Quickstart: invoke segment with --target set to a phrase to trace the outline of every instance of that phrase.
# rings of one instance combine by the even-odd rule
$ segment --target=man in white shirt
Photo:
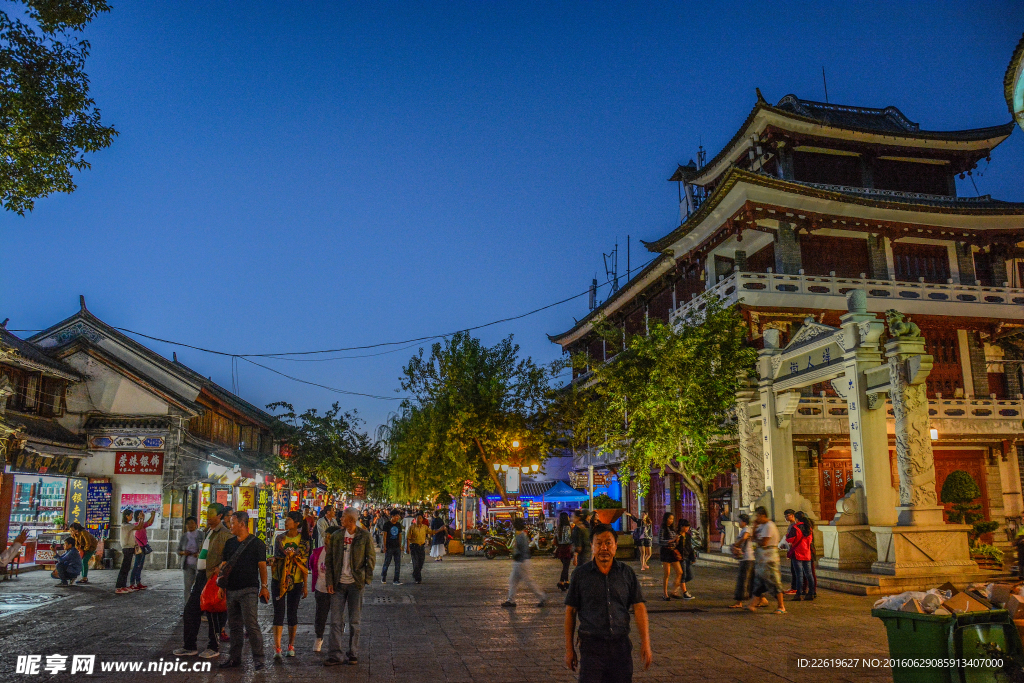
[[[756,528],[754,538],[756,543],[755,558],[755,573],[753,587],[753,599],[748,609],[755,612],[758,607],[769,605],[765,593],[771,593],[777,600],[776,614],[786,614],[779,565],[778,545],[780,541],[780,535],[777,526],[770,520],[765,507],[758,507],[755,511]]]
[[[339,526],[335,520],[336,513],[333,505],[326,505],[323,509],[323,516],[316,522],[317,538],[317,547],[323,547],[326,542],[326,529]]]

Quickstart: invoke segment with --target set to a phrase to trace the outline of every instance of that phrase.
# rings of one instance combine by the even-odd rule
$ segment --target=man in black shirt
[[[393,585],[400,585],[400,569],[402,550],[404,542],[404,528],[401,523],[402,515],[396,508],[390,512],[390,521],[384,523],[383,529],[385,556],[381,578],[381,583],[385,583],[389,566],[394,561],[394,572]]]
[[[592,531],[593,561],[581,564],[572,574],[565,602],[566,612],[564,625],[566,648],[565,661],[567,668],[574,671],[579,663],[579,683],[627,683],[632,681],[633,668],[630,637],[629,608],[633,608],[641,644],[641,657],[645,671],[650,665],[652,660],[646,607],[637,578],[631,567],[614,560],[617,549],[616,533],[609,525],[597,524]],[[580,650],[578,659],[573,640],[578,617]]]
[[[265,543],[257,537],[249,533],[248,525],[249,519],[246,511],[236,511],[231,518],[230,528],[234,536],[225,543],[223,556],[225,560],[220,569],[221,576],[227,571],[226,590],[230,636],[230,650],[229,659],[221,664],[220,668],[240,667],[243,644],[243,627],[248,636],[254,660],[254,669],[262,669],[264,653],[263,639],[258,620],[258,599],[270,600],[267,578],[267,551]]]

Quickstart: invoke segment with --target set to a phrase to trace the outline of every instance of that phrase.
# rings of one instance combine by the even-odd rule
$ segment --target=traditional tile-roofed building
[[[28,342],[48,359],[70,370],[79,381],[68,392],[65,411],[57,418],[67,432],[79,435],[87,455],[77,466],[76,474],[92,477],[108,477],[112,483],[113,529],[116,538],[120,517],[116,512],[129,501],[154,500],[161,513],[159,528],[152,533],[154,553],[150,561],[159,567],[176,565],[177,557],[170,549],[181,526],[182,514],[197,514],[219,485],[228,505],[238,505],[239,486],[254,487],[265,460],[277,455],[278,442],[274,435],[278,420],[174,359],[165,358],[93,315],[82,300],[79,312],[32,337]],[[237,473],[215,484],[210,478],[212,471]]]
[[[1013,123],[962,131],[926,131],[893,106],[877,109],[812,102],[790,94],[771,106],[758,91],[756,104],[734,137],[707,164],[680,166],[670,179],[680,184],[682,224],[645,246],[660,256],[648,269],[570,329],[550,338],[568,353],[583,353],[601,363],[615,354],[593,331],[592,322],[601,315],[628,335],[641,333],[651,317],[678,323],[712,293],[740,307],[753,345],[766,348],[766,332],[783,348],[809,324],[838,327],[850,290],[863,290],[868,315],[896,309],[919,325],[934,363],[926,383],[933,429],[937,489],[953,469],[967,469],[979,482],[985,514],[1008,529],[1017,529],[1022,511],[1020,466],[1024,411],[1020,370],[1024,355],[1024,204],[988,197],[958,197],[955,178],[967,174],[1012,132]],[[789,507],[801,507],[824,523],[832,519],[848,482],[854,477],[846,402],[827,380],[800,388],[785,398],[794,411],[783,436],[773,441],[765,462],[756,443],[737,443],[737,469],[730,492],[734,506],[749,506],[764,495],[764,473],[757,472],[774,461],[777,477],[768,493]],[[674,474],[653,484],[645,505],[657,521],[665,507],[683,513],[687,498]],[[746,410],[750,396],[739,398],[740,410]],[[992,539],[1007,543],[1002,529]],[[757,428],[762,416],[750,407]]]

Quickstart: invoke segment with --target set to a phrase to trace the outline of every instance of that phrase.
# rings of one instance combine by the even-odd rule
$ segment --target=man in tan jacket
[[[200,598],[207,582],[216,579],[216,568],[224,561],[224,545],[233,536],[224,523],[224,507],[218,503],[212,503],[207,510],[207,534],[196,565],[196,579],[184,610],[184,643],[182,648],[174,650],[173,654],[177,656],[193,656],[197,654],[201,657],[210,659],[219,657],[219,635],[225,621],[226,612],[207,613],[209,636],[207,649],[199,654],[197,648],[197,640],[203,612],[200,608]]]
[[[375,551],[370,533],[357,525],[359,514],[357,509],[349,508],[344,511],[340,530],[331,535],[330,543],[324,548],[327,592],[331,595],[330,617],[331,621],[331,636],[329,652],[323,666],[343,664],[354,665],[358,663],[357,652],[359,642],[362,590],[372,579],[375,563]],[[342,639],[347,611],[350,640],[346,648]]]

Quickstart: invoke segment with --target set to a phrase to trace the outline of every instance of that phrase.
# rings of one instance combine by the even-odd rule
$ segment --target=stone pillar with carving
[[[890,391],[895,427],[896,456],[899,479],[899,525],[943,524],[943,508],[937,504],[934,460],[930,437],[930,421],[925,381],[933,365],[932,356],[925,354],[925,339],[918,333],[917,337],[899,336],[893,338],[886,344],[890,381]]]
[[[925,341],[916,325],[894,310],[885,313],[891,336],[885,347],[889,368],[889,393],[894,414],[897,467],[899,474],[899,504],[896,509],[898,518],[896,526],[872,526],[877,542],[878,558],[871,568],[874,573],[896,575],[941,575],[976,570],[978,566],[970,560],[967,535],[969,525],[944,524],[943,509],[937,502],[935,471],[930,438],[930,424],[925,382],[932,366],[932,357],[925,353]]]
[[[847,400],[853,470],[853,480],[863,485],[864,501],[860,507],[864,513],[864,523],[872,525],[896,524],[895,498],[892,486],[884,394],[870,391],[867,372],[882,365],[879,341],[885,326],[875,315],[867,312],[866,294],[861,290],[852,290],[848,295],[848,313],[841,318],[844,340],[844,376],[832,382],[837,389],[843,384],[841,393]]]
[[[770,496],[762,496],[760,504],[770,500],[771,508],[768,512],[777,523],[785,523],[784,510],[788,508],[805,511],[813,516],[813,507],[799,491],[797,479],[797,471],[793,448],[791,419],[799,400],[799,393],[793,392],[776,395],[773,385],[774,370],[772,360],[779,353],[778,342],[765,332],[765,349],[759,352],[758,358],[760,411],[762,417],[761,446],[764,462],[764,481],[766,492],[770,492]]]
[[[821,526],[824,556],[820,562],[822,568],[839,570],[868,571],[877,558],[876,537],[870,525],[896,524],[895,499],[890,481],[889,455],[884,396],[869,392],[866,371],[881,366],[880,337],[885,325],[873,314],[867,313],[866,296],[862,290],[851,290],[847,296],[848,312],[841,319],[844,375],[833,380],[832,385],[847,402],[854,487],[837,504],[837,514],[828,524]]]
[[[761,423],[751,415],[751,411],[759,412],[757,403],[748,403],[749,399],[757,399],[756,394],[749,397],[741,397],[738,401],[736,407],[739,452],[740,456],[739,481],[740,494],[739,503],[742,508],[746,509],[763,495],[765,491],[764,460],[761,444]]]

